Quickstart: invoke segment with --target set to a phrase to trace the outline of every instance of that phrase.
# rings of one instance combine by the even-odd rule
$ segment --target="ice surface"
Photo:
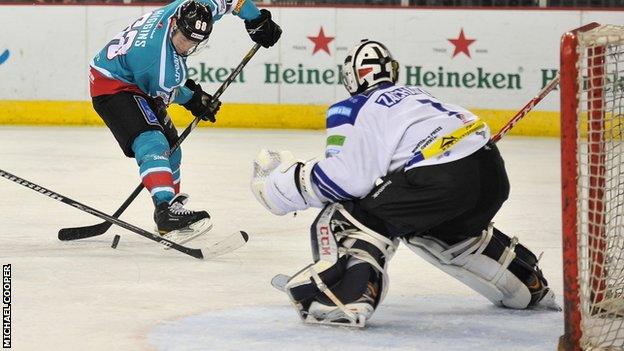
[[[409,298],[388,299],[378,310],[365,329],[354,329],[345,327],[313,326],[293,322],[298,318],[294,310],[287,306],[256,306],[213,311],[164,323],[150,332],[148,342],[157,350],[200,350],[206,345],[215,350],[241,350],[245,349],[274,350],[394,350],[555,350],[556,346],[553,333],[561,322],[560,314],[547,311],[524,311],[502,310],[477,297],[437,296],[413,296]]]
[[[314,210],[282,217],[272,216],[255,201],[249,189],[252,159],[259,148],[290,149],[298,157],[309,158],[322,154],[325,139],[322,132],[196,129],[183,145],[182,190],[192,195],[188,208],[209,210],[215,221],[212,236],[222,236],[242,228],[250,234],[250,241],[244,248],[212,261],[202,262],[171,250],[165,252],[158,244],[114,226],[103,236],[75,242],[59,242],[56,237],[59,228],[100,223],[99,219],[1,178],[0,264],[12,264],[12,341],[14,350],[143,350],[350,350],[359,347],[363,350],[554,350],[563,329],[561,312],[511,311],[498,308],[401,247],[390,264],[390,292],[365,331],[302,325],[285,295],[271,287],[270,280],[275,273],[291,274],[311,262],[308,227],[316,215]],[[5,127],[0,128],[0,168],[110,214],[114,212],[139,182],[135,161],[123,157],[110,132],[104,128],[51,128]],[[496,225],[509,235],[515,235],[536,252],[545,252],[540,265],[554,290],[561,296],[561,273],[559,140],[553,139],[509,137],[500,142],[512,185],[510,198],[495,219]],[[145,191],[121,218],[148,230],[153,229],[151,202]],[[115,234],[122,235],[117,250],[109,248]]]

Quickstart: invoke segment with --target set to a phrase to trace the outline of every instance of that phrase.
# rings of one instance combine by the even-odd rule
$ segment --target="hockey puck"
[[[115,249],[117,246],[119,242],[120,238],[120,236],[119,235],[115,235],[113,241],[111,245],[111,248]]]

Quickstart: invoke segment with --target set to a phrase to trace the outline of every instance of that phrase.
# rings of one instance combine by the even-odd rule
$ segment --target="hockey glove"
[[[279,25],[276,24],[271,18],[271,13],[265,9],[261,9],[259,18],[251,20],[245,20],[245,26],[248,33],[252,40],[266,48],[273,46],[280,38],[282,31]]]
[[[204,92],[199,84],[196,84],[193,80],[189,79],[185,82],[185,86],[192,90],[193,94],[190,100],[184,104],[181,105],[191,112],[195,116],[205,121],[216,122],[215,116],[219,109],[220,109],[221,103],[218,99],[213,99],[211,95]]]
[[[267,209],[275,215],[284,215],[289,212],[315,207],[322,208],[323,204],[313,189],[310,176],[313,166],[317,163],[312,160],[307,162],[295,159],[291,151],[283,151],[261,150],[254,160],[253,171],[251,185],[252,191],[257,200]]]

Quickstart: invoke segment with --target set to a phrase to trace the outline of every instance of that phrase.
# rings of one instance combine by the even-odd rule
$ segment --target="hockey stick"
[[[545,97],[558,85],[560,78],[559,72],[556,77],[545,86],[542,89],[536,96],[532,99],[518,112],[516,114],[498,133],[490,139],[495,143],[497,142],[513,128],[515,124],[519,121],[526,115]]]
[[[404,167],[406,167],[426,159],[437,156],[452,147],[464,138],[485,126],[481,120],[477,119],[477,121],[462,127],[446,135],[439,137],[437,141],[430,144],[421,150],[414,153],[412,157],[407,162]],[[558,85],[561,76],[557,74],[554,79],[541,89],[539,93],[533,98],[504,125],[498,133],[491,137],[490,141],[496,143],[505,135],[545,97]]]
[[[108,215],[100,211],[78,202],[53,191],[38,185],[0,169],[0,176],[5,178],[39,193],[105,220],[109,223],[114,224],[159,243],[165,246],[199,259],[205,259],[215,257],[238,248],[248,241],[248,235],[244,231],[240,231],[223,240],[203,249],[190,248],[166,239],[114,217]]]
[[[92,237],[104,234],[113,224],[109,220],[101,223],[93,225],[80,227],[64,228],[60,229],[58,233],[58,239],[64,241],[80,239]],[[250,60],[260,48],[260,44],[255,44],[248,52],[237,67],[236,67],[215,93],[212,98],[217,100],[234,80]],[[119,208],[113,213],[112,217],[117,218],[121,215],[140,193],[144,187],[141,182]],[[198,124],[201,118],[195,117],[189,126],[185,129],[176,142],[170,149],[170,155],[174,152]]]

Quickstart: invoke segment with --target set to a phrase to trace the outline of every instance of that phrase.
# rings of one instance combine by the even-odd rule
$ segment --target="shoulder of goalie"
[[[479,236],[467,239],[453,245],[449,245],[441,240],[428,236],[415,236],[402,239],[409,248],[427,261],[479,293],[498,306],[516,309],[539,307],[556,310],[560,310],[553,293],[537,264],[539,260],[529,249],[519,243],[517,238],[511,238],[496,229],[491,224]]]
[[[251,188],[256,199],[271,212],[277,215],[283,215],[289,212],[306,209],[310,207],[323,207],[323,201],[314,190],[310,175],[315,164],[314,160],[306,161],[296,159],[290,151],[275,151],[262,149],[254,160]]]
[[[285,290],[304,322],[309,323],[363,327],[385,296],[388,285],[387,264],[393,255],[399,243],[398,239],[393,241],[371,230],[352,217],[342,204],[335,203],[326,206],[317,217],[311,227],[311,244],[315,262],[302,269],[291,277],[285,286]]]

